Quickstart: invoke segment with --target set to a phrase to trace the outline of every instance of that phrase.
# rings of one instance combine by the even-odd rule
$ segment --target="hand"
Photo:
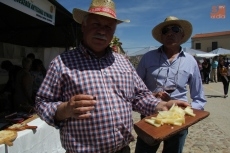
[[[170,100],[170,96],[165,92],[163,91],[159,91],[161,92],[153,93],[153,95],[157,98],[159,98],[164,101],[169,101]]]
[[[95,108],[96,100],[94,100],[94,97],[90,95],[86,95],[80,94],[82,95],[76,95],[72,97],[71,98],[69,102],[65,102],[58,106],[58,109],[55,116],[57,120],[62,120],[71,117],[78,119],[86,119],[90,117],[91,117],[91,115],[90,111],[94,110]]]
[[[163,101],[158,104],[155,109],[155,112],[162,111],[166,111],[170,109],[175,102],[175,105],[182,107],[186,107],[191,105],[187,102],[179,100],[170,100],[167,102]]]

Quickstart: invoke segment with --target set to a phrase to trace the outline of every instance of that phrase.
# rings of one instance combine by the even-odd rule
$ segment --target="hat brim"
[[[74,8],[72,14],[73,12],[73,17],[76,22],[80,24],[82,24],[82,22],[85,16],[89,14],[95,14],[104,16],[110,18],[117,20],[117,24],[123,23],[124,22],[128,23],[131,21],[129,20],[122,20],[108,16],[108,15],[101,13],[94,13],[86,11],[80,9]]]
[[[184,36],[182,40],[181,39],[181,44],[185,43],[190,37],[192,33],[192,27],[191,23],[185,20],[170,20],[172,21],[163,22],[159,24],[152,29],[152,35],[156,40],[162,44],[163,44],[161,38],[162,33],[162,29],[166,26],[173,25],[178,25],[182,28],[184,32]]]

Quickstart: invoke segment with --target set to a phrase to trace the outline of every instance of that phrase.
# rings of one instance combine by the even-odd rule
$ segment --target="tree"
[[[113,50],[113,51],[121,54],[125,54],[125,53],[121,46],[123,44],[119,41],[120,39],[115,36],[114,36],[112,40],[111,41],[110,46]]]

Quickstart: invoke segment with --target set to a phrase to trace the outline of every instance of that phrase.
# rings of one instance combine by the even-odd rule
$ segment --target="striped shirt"
[[[133,125],[132,116],[132,111],[137,111],[142,114],[149,115],[153,114],[155,106],[158,104],[159,100],[152,95],[136,72],[134,67],[132,65],[123,55],[112,52],[110,48],[107,49],[107,54],[102,58],[98,58],[89,50],[82,45],[78,45],[80,46],[74,50],[65,52],[53,59],[51,62],[45,78],[37,94],[36,101],[36,108],[38,115],[50,125],[60,129],[60,133],[62,145],[69,153],[110,153],[119,150],[130,143],[134,139],[131,133]],[[58,105],[65,101],[69,101],[70,98],[77,94],[86,94],[95,96],[97,100],[96,109],[92,111],[92,118],[81,120],[70,118],[57,123],[54,119],[55,113]]]

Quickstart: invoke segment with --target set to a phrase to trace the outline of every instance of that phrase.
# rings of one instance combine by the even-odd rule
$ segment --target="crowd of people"
[[[191,106],[192,108],[203,110],[206,103],[202,82],[201,74],[197,72],[202,69],[205,83],[209,83],[209,76],[211,68],[218,70],[225,81],[224,89],[228,90],[229,78],[227,68],[225,63],[220,60],[217,66],[215,61],[212,65],[206,58],[199,66],[193,56],[183,51],[181,45],[187,41],[191,36],[193,28],[191,22],[172,16],[168,17],[152,29],[152,37],[162,44],[158,49],[150,51],[144,55],[136,70],[126,57],[113,51],[109,46],[118,25],[125,22],[129,22],[129,20],[121,20],[116,17],[115,5],[112,0],[92,0],[89,10],[85,11],[77,8],[73,8],[73,17],[76,22],[81,24],[82,36],[80,44],[73,50],[64,52],[57,56],[51,61],[48,71],[45,70],[41,60],[28,56],[22,60],[22,68],[18,70],[13,82],[13,102],[15,110],[23,110],[30,111],[34,109],[40,118],[53,127],[60,129],[60,137],[62,145],[67,153],[82,153],[86,152],[107,153],[130,153],[129,143],[134,140],[132,133],[133,124],[132,119],[132,110],[141,114],[141,118],[148,116],[163,110],[169,110],[174,104],[183,107]],[[163,153],[182,153],[186,137],[189,131],[188,127],[163,142]],[[150,146],[138,136],[136,146],[135,153],[148,153],[157,152],[160,143]],[[186,95],[189,91],[193,102],[189,102]],[[214,80],[217,81],[217,73],[213,72]],[[1,67],[7,70],[12,68]],[[171,93],[167,92],[170,87]]]
[[[1,66],[1,68],[7,71],[8,73],[8,80],[7,82],[1,90],[0,93],[5,96],[4,105],[4,111],[9,112],[7,113],[18,112],[25,112],[30,113],[34,112],[35,97],[36,93],[42,82],[46,74],[46,71],[44,67],[43,62],[39,59],[35,59],[35,55],[33,53],[29,53],[27,56],[22,59],[21,64],[22,65],[15,65],[9,60],[2,61]]]
[[[208,84],[210,83],[208,82],[212,82],[216,83],[220,81],[223,83],[224,98],[227,98],[228,96],[228,92],[230,80],[230,63],[228,62],[228,58],[227,58],[223,56],[217,56],[212,59],[208,58],[204,58],[202,64],[198,59],[197,62],[198,66],[200,70],[201,77],[203,81],[203,83]],[[212,62],[209,61],[211,60]]]

